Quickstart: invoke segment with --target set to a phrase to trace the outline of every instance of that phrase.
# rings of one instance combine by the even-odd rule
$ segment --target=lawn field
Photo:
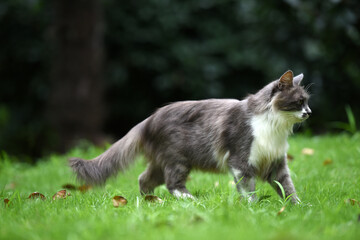
[[[218,240],[235,239],[360,239],[360,134],[315,137],[295,136],[290,138],[289,154],[294,158],[288,161],[294,183],[302,203],[295,206],[276,195],[268,184],[257,182],[257,193],[261,200],[255,203],[241,202],[230,175],[192,172],[187,184],[189,190],[197,200],[177,199],[172,197],[164,186],[157,188],[155,193],[163,202],[148,202],[140,195],[137,180],[138,176],[145,168],[145,161],[140,157],[136,164],[127,171],[108,181],[104,187],[94,188],[84,192],[76,190],[67,190],[71,195],[63,199],[52,199],[53,195],[60,190],[64,189],[63,184],[79,185],[66,163],[69,156],[92,158],[101,153],[104,149],[92,147],[79,147],[62,156],[53,155],[33,166],[22,163],[12,163],[3,152],[0,164],[0,239],[158,239],[214,239]],[[127,205],[115,208],[112,199],[116,194],[127,198]],[[27,198],[32,192],[39,192],[46,196],[45,200]]]

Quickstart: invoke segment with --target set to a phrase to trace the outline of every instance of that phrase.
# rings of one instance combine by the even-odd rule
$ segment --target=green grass
[[[70,190],[71,196],[53,201],[51,197],[67,183],[77,184],[67,164],[67,156],[78,156],[90,159],[103,151],[93,147],[85,149],[76,148],[65,156],[53,156],[33,166],[10,162],[6,156],[0,161],[0,239],[168,239],[322,239],[360,239],[360,205],[347,203],[347,199],[360,200],[360,133],[352,136],[347,135],[316,137],[295,136],[290,139],[290,154],[295,158],[289,164],[298,194],[303,203],[295,206],[286,203],[265,183],[257,183],[257,194],[266,199],[252,204],[239,200],[239,196],[232,185],[230,175],[221,175],[197,172],[192,172],[187,187],[197,197],[196,201],[176,199],[169,194],[164,186],[157,188],[154,194],[165,200],[163,204],[147,202],[138,193],[137,177],[145,169],[143,160],[138,161],[136,165],[115,179],[111,179],[103,188],[96,188],[84,193]],[[125,207],[114,208],[111,201],[114,195],[124,196],[129,201]],[[27,199],[29,194],[36,191],[46,195],[47,200]],[[314,155],[303,155],[301,150],[306,147],[314,149]],[[10,199],[10,204],[6,207],[3,201],[4,197]],[[279,215],[277,214],[285,203],[286,209]],[[326,159],[332,160],[331,164],[323,165]]]

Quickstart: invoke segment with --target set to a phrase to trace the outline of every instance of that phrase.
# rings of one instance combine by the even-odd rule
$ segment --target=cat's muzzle
[[[302,117],[304,120],[311,116],[312,112],[310,108],[308,106],[307,108],[303,110]]]

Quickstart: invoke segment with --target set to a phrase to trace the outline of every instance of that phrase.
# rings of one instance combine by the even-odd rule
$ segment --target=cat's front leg
[[[277,192],[281,198],[282,196],[282,192],[279,186],[273,181],[275,180],[279,182],[282,186],[284,190],[286,199],[289,195],[290,196],[291,202],[295,204],[301,203],[300,202],[300,200],[297,195],[296,192],[294,185],[291,178],[289,169],[288,167],[286,158],[285,158],[275,167],[274,167],[270,175],[269,176],[268,181]]]
[[[234,181],[236,185],[237,191],[241,194],[242,198],[246,199],[249,202],[254,202],[258,199],[255,193],[255,176],[250,175],[245,173],[241,170],[238,168],[230,168],[231,172],[234,177]]]

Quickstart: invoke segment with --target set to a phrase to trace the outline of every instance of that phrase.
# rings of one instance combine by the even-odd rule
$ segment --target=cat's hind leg
[[[143,194],[152,194],[155,188],[156,187],[160,185],[165,183],[164,178],[164,174],[161,168],[157,166],[150,162],[147,168],[139,177],[138,182],[139,180],[140,193]]]
[[[188,198],[195,199],[186,188],[185,186],[186,182],[186,180],[190,172],[190,168],[182,164],[170,164],[172,165],[167,165],[164,170],[165,183],[170,193],[176,197],[177,198]]]

